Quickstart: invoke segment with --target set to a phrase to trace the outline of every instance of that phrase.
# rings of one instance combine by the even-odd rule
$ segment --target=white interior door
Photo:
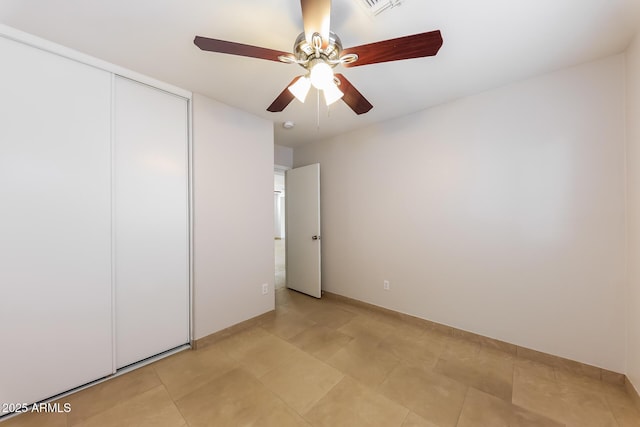
[[[115,83],[115,116],[114,161],[116,326],[116,366],[120,368],[189,342],[188,184],[188,105],[185,99],[128,79],[117,77]]]
[[[112,373],[111,224],[110,108],[111,76],[108,72],[0,37],[0,190],[0,326],[3,330],[0,354],[0,403],[33,403],[105,376]]]
[[[286,270],[286,280],[288,288],[319,298],[321,297],[321,261],[320,206],[320,164],[313,164],[306,166],[286,171]]]

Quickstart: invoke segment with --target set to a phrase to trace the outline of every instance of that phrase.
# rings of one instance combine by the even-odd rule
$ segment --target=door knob
[[[312,235],[312,240],[320,240],[320,236],[316,235],[314,235],[313,237]]]

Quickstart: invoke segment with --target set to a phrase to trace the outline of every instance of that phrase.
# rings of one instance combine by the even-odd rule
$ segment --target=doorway
[[[285,169],[276,166],[274,170],[274,242],[275,264],[275,290],[281,289],[286,287],[286,262],[285,209]]]
[[[320,181],[320,164],[316,163],[292,169],[280,169],[276,166],[274,173],[274,223],[275,283],[274,288],[277,292],[288,288],[320,299],[322,293],[321,284]]]

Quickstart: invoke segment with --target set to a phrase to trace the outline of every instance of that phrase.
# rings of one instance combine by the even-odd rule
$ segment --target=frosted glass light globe
[[[344,93],[337,87],[335,83],[332,83],[324,88],[323,93],[325,98],[325,102],[327,106],[332,104],[343,97]]]
[[[323,62],[319,62],[313,66],[310,72],[310,79],[313,86],[317,89],[323,89],[333,83],[333,72],[331,67],[327,64]]]
[[[303,76],[297,80],[294,84],[288,87],[288,89],[300,102],[304,103],[307,95],[309,91],[311,84],[309,77]]]

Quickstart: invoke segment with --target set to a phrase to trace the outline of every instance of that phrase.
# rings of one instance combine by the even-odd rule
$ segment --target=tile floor
[[[200,350],[183,352],[62,399],[72,405],[70,414],[25,414],[2,423],[2,427],[25,426],[267,426],[364,426],[405,427],[534,426],[617,427],[640,426],[640,414],[622,388],[560,370],[409,324],[382,314],[329,299],[317,300],[280,287],[276,292],[277,309],[258,326],[249,328]]]

